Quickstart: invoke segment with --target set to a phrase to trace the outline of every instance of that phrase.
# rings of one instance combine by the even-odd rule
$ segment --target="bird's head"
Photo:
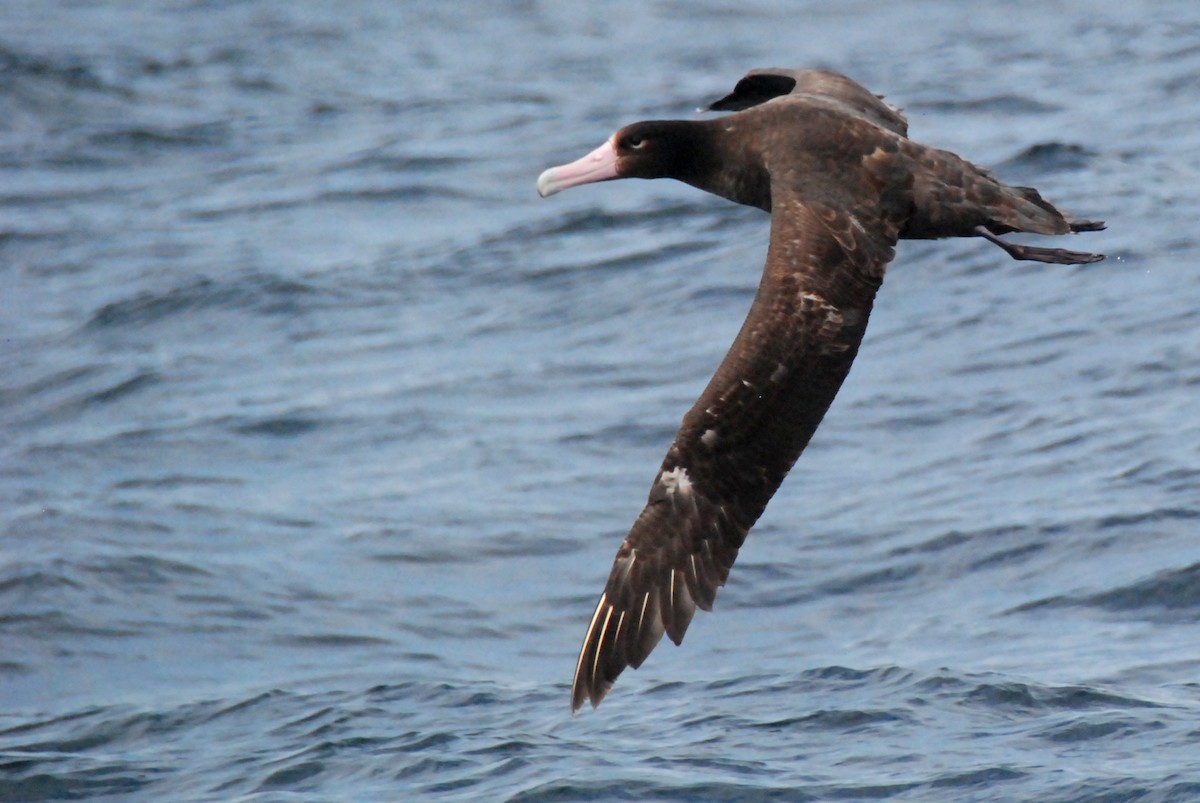
[[[538,192],[544,198],[568,188],[585,184],[623,178],[677,178],[686,180],[689,166],[694,158],[698,124],[692,121],[645,121],[631,124],[617,131],[602,145],[576,161],[546,170],[540,176],[537,183]]]

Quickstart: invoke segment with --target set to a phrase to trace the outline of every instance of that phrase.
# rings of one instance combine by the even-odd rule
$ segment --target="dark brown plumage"
[[[678,645],[698,607],[710,611],[718,588],[724,584],[747,534],[814,433],[847,374],[861,342],[876,293],[898,238],[984,237],[1017,258],[1060,263],[1096,262],[1101,255],[1008,244],[997,236],[1014,231],[1053,235],[1104,228],[1102,223],[1070,220],[1030,188],[1008,187],[956,155],[910,141],[904,116],[846,77],[824,71],[754,71],[711,109],[739,109],[736,114],[703,121],[649,121],[624,127],[597,150],[574,163],[544,172],[537,185],[544,196],[582,183],[628,177],[675,178],[708,192],[771,212],[770,242],[762,279],[746,321],[706,389],[685,417],[652,485],[646,505],[621,546],[584,639],[573,683],[572,708],[599,703],[625,666],[639,667],[665,633]]]
[[[856,82],[836,72],[821,70],[800,70],[781,68],[765,68],[751,71],[739,81],[732,92],[700,111],[740,111],[787,94],[817,96],[829,102],[843,104],[849,112],[860,115],[877,124],[902,136],[907,136],[907,119],[901,111],[884,103],[883,98],[872,93]]]

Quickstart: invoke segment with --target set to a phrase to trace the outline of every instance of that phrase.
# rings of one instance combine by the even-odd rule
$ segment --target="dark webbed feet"
[[[1105,259],[1105,255],[1086,252],[1072,251],[1060,248],[1046,248],[1006,242],[983,226],[977,226],[974,232],[1002,249],[1014,259],[1055,264],[1085,264],[1097,262]],[[1072,224],[1072,231],[1093,231],[1103,229],[1103,222],[1080,221]]]

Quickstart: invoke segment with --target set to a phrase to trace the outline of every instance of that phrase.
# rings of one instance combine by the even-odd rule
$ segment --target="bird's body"
[[[1071,263],[1096,261],[1097,255],[1005,243],[997,235],[1014,231],[1051,235],[1102,228],[1102,224],[1069,219],[1029,188],[1009,187],[956,155],[908,140],[905,117],[857,84],[837,73],[771,70],[753,72],[712,109],[737,109],[736,114],[708,120],[639,122],[620,130],[597,150],[575,163],[544,172],[538,183],[543,196],[579,184],[624,177],[675,178],[703,190],[771,213],[770,243],[760,285],[745,323],[709,384],[685,417],[652,485],[648,502],[621,546],[587,632],[576,669],[571,705],[598,704],[625,666],[638,667],[665,633],[679,644],[697,607],[709,610],[747,534],[814,433],[847,374],[861,342],[876,294],[898,238],[985,237],[1018,259]]]

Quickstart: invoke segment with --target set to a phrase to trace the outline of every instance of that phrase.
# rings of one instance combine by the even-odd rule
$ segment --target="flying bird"
[[[572,711],[589,701],[597,707],[625,667],[639,667],[665,634],[678,646],[698,608],[709,611],[748,533],[814,433],[845,378],[859,349],[876,294],[898,239],[981,237],[1017,259],[1064,264],[1095,263],[1104,255],[1009,243],[1000,236],[1012,232],[1055,235],[1104,229],[1103,222],[1072,219],[1027,187],[1008,186],[955,154],[909,140],[905,115],[848,77],[830,71],[773,69],[753,70],[730,93],[704,110],[735,113],[703,120],[656,120],[629,124],[580,160],[543,171],[536,186],[543,197],[583,184],[622,178],[673,178],[732,201],[771,213],[770,239],[763,274],[747,318],[712,379],[684,418],[650,489],[648,501],[621,545],[586,632],[573,679]]]

